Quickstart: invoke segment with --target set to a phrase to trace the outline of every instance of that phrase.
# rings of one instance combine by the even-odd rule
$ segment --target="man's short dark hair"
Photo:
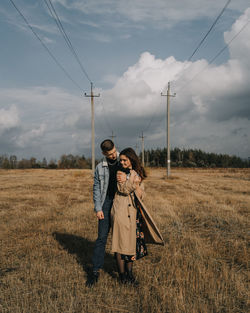
[[[107,139],[103,141],[100,146],[102,151],[105,152],[111,151],[114,147],[114,144],[112,140],[108,139]]]

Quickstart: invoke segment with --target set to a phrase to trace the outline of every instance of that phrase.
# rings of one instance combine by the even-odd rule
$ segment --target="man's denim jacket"
[[[93,192],[94,210],[97,212],[102,210],[102,207],[104,203],[106,196],[109,183],[109,169],[108,165],[107,160],[105,157],[96,167],[95,171],[93,188]],[[119,154],[117,151],[117,156],[118,158]]]

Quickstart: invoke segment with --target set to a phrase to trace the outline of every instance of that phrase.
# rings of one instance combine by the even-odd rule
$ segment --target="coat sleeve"
[[[99,175],[98,167],[97,165],[95,172],[94,179],[93,190],[93,194],[94,208],[95,212],[101,211],[102,210],[101,201],[101,189]]]
[[[136,197],[141,199],[142,201],[144,199],[146,195],[144,185],[143,181],[140,185],[140,189],[142,190],[142,194],[140,198],[137,192],[138,191],[135,191]]]
[[[140,186],[141,190],[142,190],[142,194],[141,199],[143,200],[145,197],[146,196],[144,183],[142,182]]]
[[[130,177],[129,178],[129,179],[122,183],[117,183],[118,192],[124,195],[128,195],[133,192],[135,191],[136,187],[136,185]]]

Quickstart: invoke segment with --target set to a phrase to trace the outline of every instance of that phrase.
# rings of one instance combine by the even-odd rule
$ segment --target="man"
[[[90,287],[97,283],[99,276],[99,271],[103,266],[104,262],[105,248],[110,227],[110,212],[113,204],[113,200],[117,189],[117,185],[116,176],[119,164],[118,159],[119,153],[117,152],[113,142],[109,139],[105,139],[100,145],[104,158],[96,167],[94,179],[93,190],[94,209],[96,213],[98,220],[98,237],[95,244],[92,262],[93,262],[93,270],[90,276],[87,281],[87,286]],[[126,176],[121,173],[118,181],[126,181]]]

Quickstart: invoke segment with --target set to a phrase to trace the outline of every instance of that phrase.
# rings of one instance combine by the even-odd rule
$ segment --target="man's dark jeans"
[[[97,271],[101,268],[103,267],[104,262],[105,248],[109,231],[111,226],[110,219],[110,213],[113,202],[113,198],[106,197],[105,201],[102,208],[104,215],[104,219],[98,221],[98,237],[95,244],[93,256],[92,262],[93,260],[93,271]]]

